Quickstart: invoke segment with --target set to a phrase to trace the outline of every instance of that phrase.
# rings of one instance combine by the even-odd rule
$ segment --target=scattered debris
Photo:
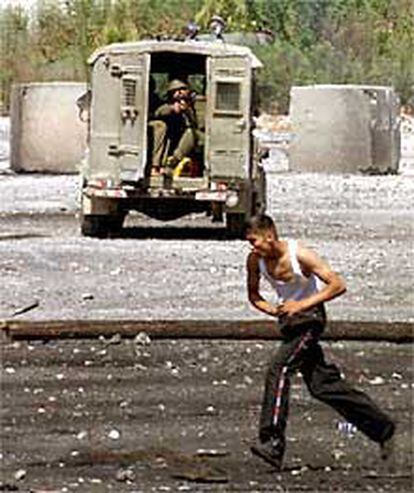
[[[354,435],[357,431],[357,427],[351,423],[345,421],[341,421],[337,423],[337,427],[338,431],[339,431],[350,437],[354,436]]]
[[[82,465],[111,464],[119,464],[123,466],[118,472],[120,477],[119,481],[128,481],[128,472],[122,472],[132,470],[131,464],[142,463],[152,467],[166,469],[173,478],[203,483],[223,483],[228,481],[227,474],[223,471],[215,466],[211,465],[206,457],[203,458],[196,455],[190,455],[181,452],[163,448],[151,448],[144,450],[139,450],[127,452],[101,451],[93,451],[89,453],[84,453],[74,459],[71,464]]]
[[[109,339],[105,340],[105,344],[108,345],[116,345],[121,343],[122,342],[122,338],[120,333],[116,333],[111,337]]]
[[[78,440],[82,440],[86,438],[88,435],[87,431],[85,430],[83,430],[79,432],[76,436],[76,437]]]
[[[15,368],[22,382],[19,398],[24,398],[25,412],[35,427],[46,425],[57,441],[63,439],[57,451],[66,462],[65,471],[54,464],[45,473],[67,478],[64,483],[42,481],[37,474],[43,474],[43,469],[32,470],[32,465],[20,462],[23,447],[6,478],[26,492],[31,488],[57,489],[64,486],[73,491],[92,491],[89,477],[102,477],[102,485],[96,485],[95,490],[111,486],[116,492],[125,489],[146,490],[153,480],[157,490],[160,485],[170,485],[172,491],[180,491],[180,485],[185,485],[192,491],[210,489],[227,491],[238,488],[242,491],[276,491],[281,483],[286,487],[316,489],[318,478],[322,478],[321,488],[357,486],[364,481],[391,491],[409,483],[401,474],[407,472],[410,464],[403,454],[409,449],[407,434],[401,434],[399,473],[404,482],[397,479],[393,485],[393,476],[387,481],[361,479],[366,472],[377,467],[376,452],[359,434],[352,441],[335,429],[335,424],[342,419],[326,413],[311,426],[306,419],[317,411],[313,408],[308,414],[298,407],[295,419],[300,419],[296,437],[289,437],[291,454],[303,457],[295,473],[285,472],[279,484],[275,473],[258,475],[255,464],[251,464],[248,445],[239,446],[233,435],[239,433],[242,440],[250,434],[258,416],[260,402],[254,396],[258,395],[256,384],[265,366],[264,358],[258,361],[256,349],[242,366],[237,355],[245,354],[244,346],[254,347],[254,341],[240,344],[218,342],[178,341],[174,347],[170,341],[153,341],[150,350],[152,357],[148,359],[148,373],[136,372],[129,344],[107,350],[117,357],[109,365],[96,359],[96,364],[101,363],[100,378],[105,394],[96,394],[96,380],[86,377],[96,375],[96,368],[86,372],[83,366],[83,355],[88,355],[90,343],[82,345],[82,358],[72,356],[73,344],[79,345],[78,341],[56,345],[53,352],[41,348],[34,355],[34,370],[41,380],[26,380],[26,370],[22,371],[15,353],[7,346],[5,366]],[[124,447],[135,447],[128,437],[130,428],[134,429],[137,412],[142,397],[147,406],[141,420],[139,446],[148,447],[153,443],[177,443],[177,455],[181,455],[179,443],[186,449],[195,444],[188,456],[192,462],[182,465],[162,450],[148,449],[129,462],[122,453],[102,475],[99,467],[72,468],[81,458],[85,448],[104,445],[116,453]],[[379,374],[393,387],[399,389],[408,377],[403,372],[406,360],[399,356],[391,359],[380,357],[391,352],[388,347],[373,345],[367,353],[366,371],[371,357],[376,365],[381,359],[385,365],[372,367],[369,378]],[[233,397],[219,387],[211,388],[212,379],[227,379],[231,388],[247,374],[252,377],[255,386],[238,395],[237,401],[243,404],[243,423],[233,413]],[[199,348],[210,347],[209,373],[188,390],[189,379],[200,374]],[[59,402],[59,414],[69,402],[69,421],[62,423],[48,419],[50,410],[49,399],[54,395]],[[409,392],[401,391],[395,416],[405,424],[409,419]],[[116,472],[131,468],[137,477],[134,487],[127,485],[128,477],[116,484]],[[70,413],[80,401],[84,406],[81,412],[89,412],[88,418],[72,419]],[[220,420],[220,425],[204,410],[211,405],[217,413],[229,408]],[[28,466],[25,482],[17,482],[13,477],[15,470]],[[359,343],[353,343],[343,352],[352,362]],[[394,395],[387,393],[388,386],[375,387],[389,404]],[[108,438],[108,432],[120,425],[120,439],[114,442]],[[171,376],[170,370],[179,365],[182,384]],[[166,390],[157,383],[163,378],[177,386]],[[70,364],[66,364],[57,350],[64,346]],[[300,394],[301,386],[293,380],[292,393]],[[394,370],[404,375],[400,381],[390,378]],[[302,428],[314,444],[300,439]],[[85,484],[76,487],[78,476],[85,474]],[[154,466],[155,456],[159,457],[165,469]],[[36,410],[42,404],[48,414],[37,415]],[[201,485],[196,483],[226,482],[227,476],[232,483]],[[56,380],[57,372],[66,375],[62,383]],[[219,367],[212,359],[217,354],[222,357]],[[273,351],[271,342],[264,342],[266,351]],[[26,357],[26,342],[21,342],[22,355]],[[112,383],[106,381],[108,371],[113,373]],[[121,372],[127,386],[119,386]],[[249,485],[248,479],[257,479],[258,485]],[[106,411],[100,406],[111,398]],[[205,435],[203,441],[197,438],[201,429]],[[66,399],[61,392],[63,386],[68,389]],[[157,408],[161,402],[165,413],[161,414]],[[223,448],[221,441],[227,438],[228,446]],[[81,450],[79,456],[70,453],[75,449]],[[225,343],[230,345],[226,352],[221,352]],[[49,363],[49,357],[58,364],[52,367]],[[187,438],[181,438],[183,429],[187,431]],[[392,346],[392,351],[401,350],[401,346]],[[38,371],[40,362],[47,371]],[[191,413],[191,420],[187,425],[187,412]],[[42,388],[50,380],[53,386]],[[96,350],[102,349],[104,345],[96,344]],[[204,465],[198,465],[196,459],[203,460]],[[382,467],[378,474],[388,474]],[[224,472],[215,470],[216,463]],[[360,464],[366,456],[365,468]],[[329,466],[333,473],[323,471]],[[33,405],[27,406],[28,399]]]
[[[334,451],[333,449],[332,455],[336,461],[340,460],[342,458],[346,455],[342,450],[336,449]]]
[[[196,454],[194,454],[198,457],[221,457],[225,456],[229,454],[229,452],[225,450],[211,449],[197,449]]]
[[[116,472],[116,480],[122,482],[132,482],[136,479],[136,475],[133,469],[129,468],[126,469],[122,468]]]
[[[143,332],[139,332],[134,339],[134,341],[135,345],[139,345],[146,346],[151,344],[151,340],[149,336],[146,332],[142,331]]]
[[[411,474],[399,473],[394,473],[380,474],[376,471],[375,470],[368,471],[368,473],[364,474],[363,475],[364,478],[377,479],[400,479],[407,478],[407,479],[412,477]]]
[[[381,376],[376,376],[376,377],[370,380],[368,380],[368,384],[369,383],[372,385],[381,385],[385,383],[385,382],[384,378],[380,377]]]
[[[27,471],[24,469],[19,469],[14,473],[14,477],[17,481],[21,481],[22,480],[26,477]]]
[[[20,308],[13,312],[12,317],[23,314],[36,308],[39,306],[39,302],[37,301],[34,302],[21,308]]]
[[[83,293],[82,296],[82,300],[86,301],[88,300],[92,300],[94,299],[94,295],[90,293]]]
[[[95,484],[102,484],[102,480],[99,478],[92,478],[91,480],[90,478],[90,483]]]
[[[113,440],[117,440],[119,439],[121,435],[119,431],[115,429],[113,429],[108,433],[108,437]]]

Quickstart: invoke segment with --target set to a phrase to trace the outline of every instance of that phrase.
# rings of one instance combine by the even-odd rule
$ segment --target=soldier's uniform
[[[158,107],[154,112],[153,120],[150,123],[152,128],[153,136],[152,167],[158,169],[162,167],[166,157],[171,153],[171,160],[173,166],[177,164],[185,157],[192,153],[198,143],[202,138],[202,134],[198,128],[198,123],[196,113],[194,108],[190,103],[187,109],[179,113],[175,112],[171,103],[165,103]],[[167,90],[169,95],[180,89],[188,89],[188,86],[183,82],[176,79],[170,82]]]

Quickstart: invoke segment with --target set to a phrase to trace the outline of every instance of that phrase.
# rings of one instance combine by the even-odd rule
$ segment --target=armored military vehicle
[[[221,41],[200,41],[149,40],[137,42],[112,44],[97,50],[90,58],[91,74],[91,89],[89,135],[89,156],[82,172],[81,234],[88,236],[107,237],[119,231],[128,212],[134,210],[160,220],[172,220],[193,212],[205,212],[214,220],[224,220],[230,236],[240,236],[246,219],[265,208],[265,179],[253,133],[253,117],[257,109],[255,89],[255,72],[262,64],[247,47],[228,44]],[[156,118],[152,109],[154,97],[161,101],[173,80],[182,80],[191,90],[192,103],[197,116],[198,132],[203,134],[189,156],[168,172],[153,173],[151,158],[154,145],[151,124]],[[171,154],[174,150],[168,149],[166,155]]]

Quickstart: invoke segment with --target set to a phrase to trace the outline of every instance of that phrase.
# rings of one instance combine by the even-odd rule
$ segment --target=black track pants
[[[381,442],[390,437],[394,431],[394,424],[388,416],[374,403],[372,399],[362,392],[354,389],[342,378],[338,369],[335,365],[326,363],[322,349],[318,341],[318,334],[311,329],[301,333],[285,337],[276,353],[271,359],[266,378],[264,396],[260,421],[259,436],[262,442],[272,439],[275,445],[283,455],[285,444],[285,431],[288,415],[290,377],[297,370],[301,371],[305,382],[312,396],[334,408],[349,422],[353,424],[362,432],[375,442]]]

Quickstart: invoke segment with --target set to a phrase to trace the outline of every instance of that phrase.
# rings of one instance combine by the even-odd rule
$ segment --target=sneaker
[[[394,438],[394,434],[386,440],[382,442],[380,442],[380,456],[383,461],[389,461],[392,457],[394,453],[395,442]]]
[[[279,472],[282,468],[282,462],[283,458],[281,454],[273,447],[271,440],[262,443],[258,441],[251,445],[250,449],[253,455],[254,454],[273,466]]]

